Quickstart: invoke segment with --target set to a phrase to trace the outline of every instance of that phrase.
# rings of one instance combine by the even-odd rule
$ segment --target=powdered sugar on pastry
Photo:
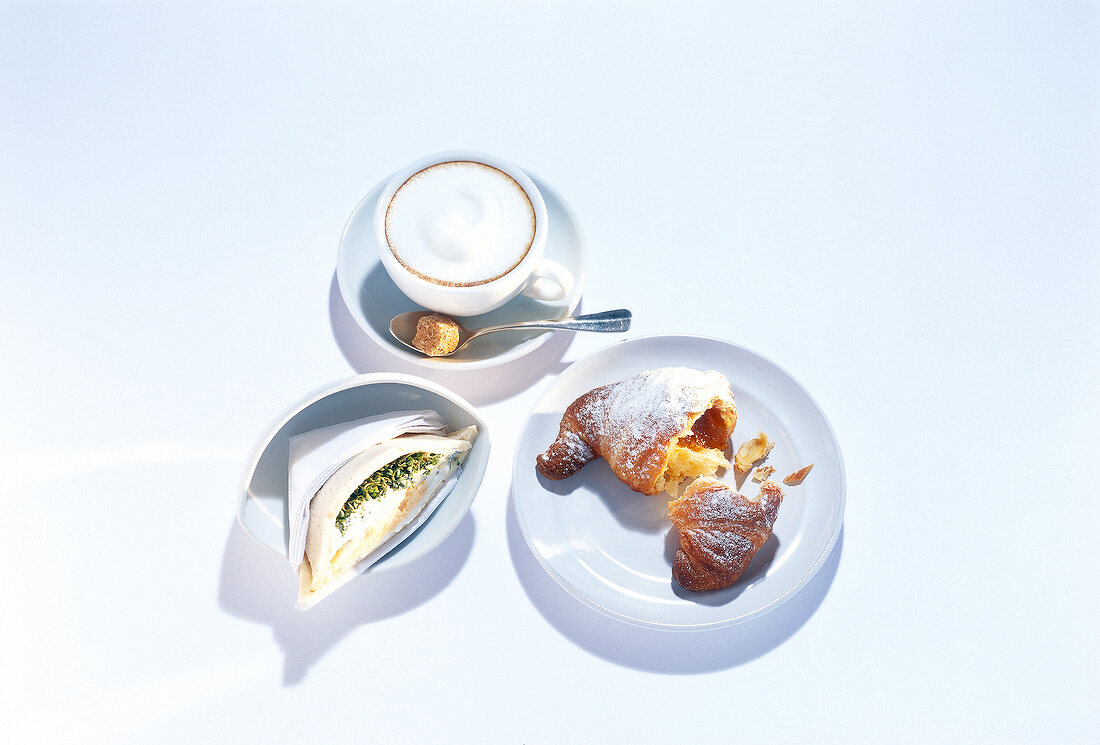
[[[578,412],[578,419],[585,427],[605,432],[619,433],[620,440],[611,444],[622,469],[629,476],[639,476],[663,465],[664,454],[658,445],[667,442],[690,428],[693,413],[697,415],[709,407],[713,399],[717,398],[733,404],[728,382],[724,376],[714,371],[703,372],[683,367],[672,367],[645,371],[616,385],[604,387],[604,395],[593,396],[590,406]]]
[[[596,456],[589,445],[575,431],[569,430],[562,434],[561,440],[562,452],[568,458],[585,462],[594,459]]]
[[[618,477],[634,490],[653,495],[668,485],[674,487],[684,478],[714,471],[729,464],[722,455],[736,420],[736,410],[728,381],[722,373],[679,367],[668,367],[645,371],[625,380],[596,388],[574,401],[565,412],[558,438],[537,461],[538,469],[549,478],[566,478],[594,457],[604,456]],[[589,447],[589,453],[576,444],[577,438]]]
[[[691,591],[712,590],[729,586],[741,576],[756,553],[771,535],[783,494],[782,489],[773,481],[764,481],[759,496],[753,499],[743,496],[721,481],[703,477],[692,483],[683,496],[669,504],[669,516],[679,532],[680,547],[673,559],[673,577],[684,588]]]

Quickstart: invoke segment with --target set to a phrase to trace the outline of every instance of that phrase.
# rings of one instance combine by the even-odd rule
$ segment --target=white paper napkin
[[[406,433],[425,434],[445,434],[447,425],[436,412],[428,410],[395,412],[331,426],[296,435],[290,439],[289,450],[288,497],[288,515],[289,537],[288,558],[294,570],[298,569],[303,559],[308,525],[310,501],[325,482],[341,467],[351,459],[373,445]]]

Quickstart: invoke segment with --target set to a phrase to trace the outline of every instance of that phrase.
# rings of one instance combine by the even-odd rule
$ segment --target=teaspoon
[[[624,308],[604,312],[554,319],[516,322],[491,326],[478,329],[468,329],[455,319],[459,332],[458,346],[451,352],[433,357],[449,356],[461,349],[471,340],[483,335],[507,330],[530,329],[565,330],[608,332],[624,332],[630,328],[632,313]],[[419,319],[433,313],[432,311],[415,311],[401,314],[393,318],[389,325],[390,334],[404,346],[424,354],[422,350],[416,348],[413,344]]]

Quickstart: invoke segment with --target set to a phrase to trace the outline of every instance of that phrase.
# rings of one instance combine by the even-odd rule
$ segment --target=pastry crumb
[[[756,498],[758,502],[766,496],[774,499],[777,497],[781,499],[784,495],[782,488],[775,481],[767,480],[761,484],[761,492]]]
[[[768,465],[770,466],[762,466],[755,469],[752,476],[753,481],[759,483],[768,479],[775,471],[775,467]]]
[[[783,479],[784,484],[795,485],[800,484],[810,471],[814,464],[810,464],[789,475]]]
[[[775,444],[765,434],[760,431],[756,437],[742,444],[735,455],[735,467],[738,472],[745,473],[756,463],[765,458]]]
[[[442,314],[432,313],[418,319],[416,331],[412,344],[416,348],[429,356],[438,356],[450,354],[457,348],[459,340],[459,326],[453,318]]]

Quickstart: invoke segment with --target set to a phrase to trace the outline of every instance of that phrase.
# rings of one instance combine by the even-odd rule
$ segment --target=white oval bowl
[[[369,569],[376,573],[403,566],[423,556],[445,540],[457,527],[468,511],[484,477],[490,449],[488,427],[475,408],[458,395],[435,383],[415,376],[392,373],[371,373],[356,376],[324,386],[308,394],[284,410],[269,426],[254,447],[247,461],[237,499],[237,520],[246,533],[264,547],[282,556],[287,556],[289,535],[287,519],[289,441],[292,436],[323,427],[392,411],[428,409],[438,412],[452,431],[474,424],[479,431],[455,488],[424,524]]]

